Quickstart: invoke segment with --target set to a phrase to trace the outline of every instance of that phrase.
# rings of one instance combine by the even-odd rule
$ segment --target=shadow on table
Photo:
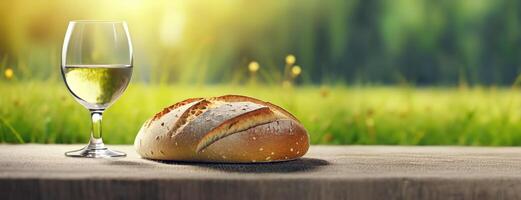
[[[188,165],[215,170],[228,172],[249,173],[278,173],[282,172],[289,173],[293,172],[312,171],[324,166],[331,164],[328,161],[320,159],[312,158],[301,158],[296,160],[279,162],[269,163],[204,163],[189,162],[169,161],[155,161],[157,162],[167,164]]]
[[[140,162],[124,160],[116,160],[106,159],[108,160],[103,160],[103,163],[108,165],[121,166],[136,168],[148,168],[153,167],[153,164],[151,163]]]

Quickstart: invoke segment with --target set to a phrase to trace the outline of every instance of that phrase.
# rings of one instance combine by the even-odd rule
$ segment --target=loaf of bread
[[[157,160],[193,161],[204,162],[230,162],[235,163],[268,162],[291,160],[303,156],[307,151],[309,147],[308,135],[305,129],[295,117],[285,110],[273,104],[249,97],[234,95],[228,95],[212,98],[195,98],[184,100],[166,108],[145,122],[135,139],[134,145],[138,153],[145,158]]]

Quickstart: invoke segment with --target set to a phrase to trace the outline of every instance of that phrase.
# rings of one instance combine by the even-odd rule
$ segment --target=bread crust
[[[222,162],[235,163],[268,162],[291,160],[303,156],[309,148],[309,138],[305,129],[295,117],[283,109],[270,103],[249,97],[234,95],[227,95],[208,99],[196,98],[186,100],[168,107],[164,109],[149,120],[143,125],[135,139],[134,145],[138,153],[144,158],[160,160],[194,161],[201,162]]]

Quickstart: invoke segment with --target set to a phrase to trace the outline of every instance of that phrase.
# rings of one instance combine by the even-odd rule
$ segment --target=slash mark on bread
[[[228,136],[251,128],[260,125],[269,123],[285,117],[287,117],[274,112],[268,107],[261,107],[261,108],[239,115],[222,123],[207,133],[205,135],[199,142],[196,147],[196,151],[199,152],[212,144],[218,140]]]
[[[274,112],[277,112],[290,118],[298,122],[300,121],[293,115],[287,111],[280,107],[269,102],[262,101],[257,99],[245,96],[237,95],[223,95],[225,96],[214,97],[209,100],[214,100],[228,102],[251,102],[265,106],[272,108]]]
[[[201,100],[190,107],[177,119],[173,127],[168,132],[168,136],[172,137],[176,135],[182,127],[192,120],[206,111],[213,103],[205,99]]]
[[[149,127],[153,121],[154,121],[160,118],[164,115],[173,110],[187,104],[197,101],[201,100],[203,98],[191,98],[187,99],[177,103],[165,108],[160,112],[154,115],[151,120],[147,121],[146,126],[147,127]]]

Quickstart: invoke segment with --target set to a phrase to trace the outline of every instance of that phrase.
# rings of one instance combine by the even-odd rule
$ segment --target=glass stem
[[[104,144],[102,138],[102,117],[103,111],[95,110],[96,111],[91,111],[91,116],[92,124],[90,141],[89,146],[96,149],[100,148],[104,148]]]

